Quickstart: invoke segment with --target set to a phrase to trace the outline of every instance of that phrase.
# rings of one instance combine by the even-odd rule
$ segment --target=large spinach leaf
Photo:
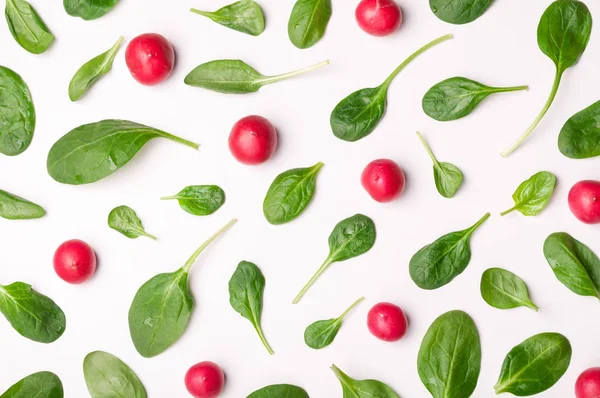
[[[241,0],[221,8],[213,12],[204,11],[193,8],[190,11],[209,18],[215,22],[234,30],[256,36],[260,35],[265,30],[265,21],[263,12],[259,4],[252,0]]]
[[[63,0],[63,6],[68,14],[75,17],[80,17],[85,20],[93,20],[101,17],[113,9],[119,0]]]
[[[308,394],[305,390],[300,387],[292,385],[286,384],[279,384],[277,385],[270,385],[262,388],[250,394],[247,398],[309,398]]]
[[[500,268],[490,268],[483,273],[480,285],[480,291],[483,298],[490,306],[500,309],[510,309],[522,306],[527,307],[538,312],[538,307],[531,301],[527,287],[524,281],[511,272]]]
[[[26,0],[6,0],[5,15],[9,29],[13,37],[21,47],[33,54],[39,54],[45,52],[54,40],[54,36],[50,31],[42,19],[32,6]]]
[[[569,158],[576,159],[582,159],[600,156],[600,101],[598,101],[571,117],[562,128],[558,138],[558,147],[561,153]]]
[[[433,12],[440,20],[453,24],[466,24],[475,20],[484,14],[491,5],[494,0],[429,0],[430,7]]]
[[[46,214],[44,209],[38,205],[18,196],[2,190],[0,190],[0,217],[11,220],[34,219],[41,218]]]
[[[417,135],[433,163],[434,180],[435,182],[436,188],[441,195],[446,198],[452,198],[463,183],[463,175],[460,169],[451,163],[443,162],[439,162],[428,144],[421,133],[417,132]]]
[[[163,200],[177,200],[181,208],[185,211],[193,215],[200,216],[210,215],[217,211],[225,202],[225,192],[219,187],[215,185],[206,185],[202,186],[187,186],[176,195],[160,198]]]
[[[341,384],[344,398],[400,398],[398,394],[389,386],[377,380],[357,380],[352,378],[346,374],[335,365],[332,365],[331,368]]]
[[[304,334],[304,340],[307,346],[314,349],[321,349],[331,344],[337,335],[342,325],[342,323],[347,314],[362,301],[365,299],[362,297],[357,300],[338,317],[333,319],[324,320],[320,320],[313,323],[306,328]]]
[[[30,92],[27,85],[17,73],[6,67],[0,66],[0,109],[2,109],[0,120],[0,153],[10,156],[14,156],[20,154],[26,150],[32,141],[36,123],[36,115]]]
[[[517,189],[513,194],[513,199],[516,205],[500,214],[503,216],[516,210],[526,216],[536,216],[546,207],[551,198],[555,188],[556,182],[556,177],[551,173],[547,171],[542,171],[535,174],[527,180],[520,184]]]
[[[53,373],[46,371],[45,371],[32,374],[22,379],[11,387],[0,396],[0,398],[64,398],[64,392],[62,383],[58,376]]]
[[[109,227],[117,231],[131,239],[135,239],[141,236],[147,237],[156,241],[156,237],[147,233],[144,228],[142,222],[132,208],[123,205],[115,208],[109,213],[108,222]]]
[[[147,394],[143,385],[137,376],[127,365],[114,355],[101,351],[96,351],[88,354],[84,359],[83,366],[84,376],[88,390],[92,398],[146,398]]]
[[[293,8],[288,24],[288,36],[293,45],[301,49],[305,49],[311,47],[319,41],[324,36],[327,26],[332,14],[332,7],[331,0],[297,0]]]

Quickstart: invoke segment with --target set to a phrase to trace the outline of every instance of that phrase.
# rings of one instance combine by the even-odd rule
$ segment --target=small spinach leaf
[[[293,8],[288,24],[288,36],[293,45],[301,49],[305,49],[311,47],[319,41],[324,36],[327,26],[332,14],[332,9],[331,0],[297,0]]]
[[[6,0],[6,5],[5,14],[9,29],[13,37],[21,47],[33,54],[40,54],[46,51],[54,40],[54,36],[34,8],[26,0]]]
[[[11,387],[0,396],[0,398],[64,398],[64,391],[62,383],[58,376],[53,373],[46,371],[45,371],[32,374],[22,379]]]
[[[279,384],[277,385],[272,385],[264,387],[250,394],[247,398],[309,398],[308,394],[305,390],[300,387],[292,385],[286,384]]]
[[[332,365],[331,368],[341,384],[344,398],[400,398],[398,394],[389,386],[377,380],[357,380],[352,378],[339,369],[336,365]]]
[[[88,354],[85,358],[83,364],[84,375],[87,387],[91,397],[96,398],[122,397],[133,398],[146,398],[147,394],[143,385],[135,373],[123,362],[118,358],[106,352],[100,351],[96,351]]]
[[[260,35],[265,29],[265,21],[263,12],[259,4],[252,0],[242,0],[221,8],[213,13],[192,8],[190,11],[209,18],[215,22],[234,30],[256,36]]]
[[[471,257],[470,240],[473,233],[489,218],[490,214],[486,213],[476,224],[465,230],[450,233],[443,236],[434,242],[420,249],[411,259],[409,264],[410,276],[417,286],[423,289],[431,290],[439,288],[447,284],[464,271],[470,262]]]
[[[183,335],[192,313],[195,301],[188,285],[188,275],[195,261],[205,248],[223,233],[229,229],[237,220],[233,219],[198,248],[181,268],[175,272],[156,275],[141,286],[137,292],[130,307],[128,318],[130,334],[136,350],[145,358],[153,357],[165,351]]]
[[[328,239],[330,252],[326,260],[292,302],[296,305],[309,289],[316,281],[329,267],[333,262],[342,262],[361,255],[369,251],[374,245],[376,238],[376,231],[374,222],[367,216],[361,214],[357,214],[339,222],[334,228]]]
[[[274,352],[268,343],[264,335],[261,324],[261,320],[263,301],[263,296],[265,285],[265,279],[259,268],[253,263],[241,261],[229,282],[230,303],[233,309],[251,322],[258,334],[261,341],[269,353],[273,356]]]
[[[448,23],[460,25],[472,22],[484,14],[494,1],[492,0],[429,0],[430,7],[434,14],[441,20]]]
[[[145,230],[141,221],[134,210],[132,208],[123,205],[115,208],[109,213],[108,222],[109,227],[119,232],[129,238],[135,239],[141,236],[144,236],[154,240],[158,239],[155,236],[148,234]]]
[[[511,272],[500,268],[490,268],[483,273],[480,286],[480,291],[483,298],[490,306],[500,309],[510,309],[525,306],[537,312],[539,308],[531,301],[527,287],[524,281]]]
[[[558,146],[561,153],[568,158],[577,159],[582,159],[600,156],[600,123],[597,122],[600,120],[600,101],[598,101],[571,117],[562,128],[558,138]]]
[[[518,396],[528,396],[540,393],[552,387],[562,377],[569,367],[572,351],[569,340],[563,335],[556,333],[541,333],[527,339],[512,349],[507,355],[503,363],[500,375],[497,383],[494,387],[497,394],[508,392]]]
[[[331,344],[337,335],[344,319],[348,313],[362,301],[365,299],[362,297],[357,300],[337,318],[317,321],[307,327],[304,333],[304,340],[307,346],[314,349],[321,349]]]
[[[218,210],[225,202],[225,192],[219,187],[215,185],[205,185],[203,186],[187,186],[176,195],[160,198],[163,200],[177,200],[181,208],[192,215],[203,216],[212,214]]]
[[[46,214],[44,209],[38,205],[20,197],[2,190],[0,190],[0,217],[12,220],[35,219],[43,217]]]
[[[480,372],[481,364],[481,345],[478,331],[475,324],[470,316],[462,311],[455,310],[443,314],[436,319],[429,328],[424,337],[419,350],[417,362],[419,376],[424,385],[434,398],[467,398],[471,396],[476,387]]]
[[[417,132],[418,137],[425,148],[429,156],[433,163],[434,179],[437,190],[444,198],[452,198],[460,187],[463,181],[463,175],[460,169],[451,163],[443,162],[439,162],[424,138],[421,133]]]
[[[527,180],[520,184],[512,196],[516,206],[501,213],[502,217],[503,216],[516,210],[527,216],[536,216],[546,207],[552,196],[556,183],[556,177],[551,173],[546,171],[542,171],[535,174]]]
[[[68,14],[75,17],[80,17],[85,20],[92,20],[100,18],[113,9],[119,0],[63,0],[63,6]]]
[[[418,50],[410,56],[392,72],[392,73],[379,87],[362,89],[351,94],[337,104],[331,114],[330,123],[333,134],[338,138],[350,142],[354,142],[367,136],[373,132],[385,114],[387,106],[387,91],[391,83],[398,74],[409,64],[420,55],[436,45],[452,38],[452,35],[446,35],[432,41]]]
[[[26,150],[32,141],[36,123],[36,115],[31,95],[28,87],[19,75],[10,69],[0,65],[0,109],[2,109],[2,117],[0,117],[0,153],[9,156],[19,155]]]

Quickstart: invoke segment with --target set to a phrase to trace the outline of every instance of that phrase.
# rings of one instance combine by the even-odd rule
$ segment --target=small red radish
[[[127,46],[125,55],[126,59],[126,63],[133,77],[140,83],[146,85],[155,85],[165,80],[171,73],[174,67],[174,63],[175,57],[173,48],[169,41],[160,34],[152,33],[148,33],[137,36]]]
[[[581,221],[588,224],[593,224],[600,223],[600,181],[588,180],[577,182],[570,190],[568,197],[568,201],[570,209],[574,216]]]
[[[599,366],[594,368],[590,368],[581,373],[577,380],[575,384],[575,394],[576,398],[600,398],[600,370]]]
[[[208,361],[204,361],[194,365],[186,372],[185,379],[185,384],[188,391],[194,398],[214,398],[219,396],[223,389],[225,380],[223,371],[219,366],[212,362]]]
[[[398,341],[400,339],[405,335],[408,322],[406,316],[400,307],[388,302],[383,302],[377,304],[372,307],[368,314],[367,321],[368,328],[372,335],[383,341],[390,342]]]
[[[58,276],[65,281],[72,284],[80,284],[92,277],[96,269],[96,257],[94,252],[90,246],[85,242],[81,240],[73,239],[65,242],[58,247],[53,258],[54,269]]]
[[[403,192],[405,185],[405,176],[403,171],[394,161],[387,159],[379,159],[373,161],[366,166],[361,175],[361,183],[364,188],[375,201],[383,203],[392,201],[397,198]]]
[[[362,30],[371,35],[380,37],[389,35],[396,31],[402,22],[402,14],[401,10],[394,0],[362,0],[356,9],[355,16],[358,24]]]
[[[248,165],[258,165],[268,160],[276,150],[278,142],[278,136],[276,130],[269,120],[261,116],[252,115],[240,119],[232,128],[229,138],[229,147],[232,154],[239,162]]]

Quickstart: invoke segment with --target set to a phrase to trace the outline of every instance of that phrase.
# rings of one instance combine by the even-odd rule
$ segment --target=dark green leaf
[[[433,152],[420,132],[416,132],[419,138],[429,155],[429,156],[433,163],[434,181],[439,194],[446,198],[452,198],[460,187],[463,181],[463,175],[459,168],[450,163],[438,161]]]
[[[50,343],[55,341],[64,333],[66,326],[66,320],[65,315],[62,310],[54,301],[32,289],[31,285],[21,282],[16,282],[6,286],[0,286],[0,310],[16,331],[23,336],[34,341],[44,343]]]
[[[101,17],[113,9],[119,0],[63,0],[63,4],[66,12],[70,15],[76,17],[80,17],[85,20],[93,20]]]
[[[250,394],[247,398],[309,398],[308,393],[303,389],[299,387],[293,385],[283,384],[277,385],[272,385],[264,387]]]
[[[352,378],[339,369],[336,365],[332,365],[331,368],[341,384],[344,398],[400,398],[398,394],[389,386],[377,380],[357,380]]]
[[[24,378],[12,386],[4,393],[0,397],[1,398],[64,398],[64,392],[62,383],[58,376],[50,372],[45,371],[32,374]]]
[[[443,236],[434,242],[420,249],[411,259],[409,265],[410,274],[412,279],[416,285],[423,289],[431,290],[439,288],[447,284],[464,271],[468,265],[471,258],[470,239],[473,233],[477,230],[479,226],[488,219],[491,214],[487,213],[475,224],[471,227],[463,231],[453,232]]]
[[[321,349],[331,344],[337,335],[344,319],[349,312],[365,298],[362,297],[357,300],[341,315],[337,318],[317,321],[307,327],[304,334],[304,340],[307,346],[314,349]]]
[[[188,186],[186,187],[176,195],[162,198],[162,200],[177,200],[181,208],[192,215],[203,216],[212,214],[218,210],[225,202],[225,193],[220,187],[213,185],[206,185],[202,186]]]
[[[41,218],[46,214],[43,208],[38,205],[18,196],[12,194],[2,190],[0,190],[0,217],[11,220],[34,219]]]
[[[292,11],[288,24],[288,35],[292,44],[298,48],[303,49],[311,47],[315,44],[323,37],[332,13],[332,9],[331,0],[297,0]]]
[[[562,377],[569,367],[572,351],[569,340],[561,334],[555,333],[541,333],[527,339],[512,349],[507,355],[503,363],[500,375],[497,383],[494,387],[497,394],[508,392],[518,396],[528,396],[540,393],[552,387]]]
[[[26,84],[19,75],[10,69],[0,66],[0,108],[2,112],[0,120],[0,153],[10,156],[14,156],[20,154],[26,150],[32,141],[36,123],[36,115],[30,92]]]
[[[127,206],[120,206],[115,208],[109,213],[108,222],[109,227],[121,233],[127,237],[133,239],[143,236],[156,240],[156,237],[145,232],[143,225],[141,221],[134,210]]]
[[[417,362],[419,377],[433,398],[467,398],[471,396],[477,384],[481,365],[481,348],[479,336],[476,326],[470,316],[464,312],[456,310],[445,313],[436,319],[429,328],[424,337],[419,350]]]
[[[546,171],[542,171],[535,174],[527,180],[521,183],[513,195],[513,199],[515,203],[514,207],[501,213],[501,215],[505,215],[515,210],[519,211],[526,216],[536,216],[546,207],[552,196],[556,183],[556,177],[551,173]]]
[[[252,0],[242,0],[226,6],[214,12],[208,12],[192,8],[191,11],[209,18],[215,22],[232,29],[255,36],[261,35],[265,28],[265,22],[263,12],[259,4]]]
[[[8,26],[13,37],[21,47],[33,54],[39,54],[45,52],[54,40],[54,36],[50,31],[34,8],[26,0],[6,0],[6,6],[5,13]]]
[[[274,354],[264,335],[261,324],[261,320],[263,301],[263,296],[265,285],[265,279],[259,268],[253,263],[241,261],[229,282],[230,303],[234,310],[250,321],[254,327],[267,351],[272,355]]]
[[[460,25],[472,22],[484,14],[494,1],[492,0],[429,0],[431,11],[441,20],[448,23]]]
[[[145,388],[135,373],[123,362],[118,358],[106,352],[100,351],[90,352],[85,358],[83,365],[84,376],[88,390],[92,398],[146,398],[147,396]]]
[[[50,150],[47,161],[47,168],[51,177],[61,183],[76,185],[92,183],[107,177],[128,163],[147,142],[158,137],[164,138],[197,149],[199,145],[159,130],[130,121],[120,120],[104,120],[94,123],[83,125],[72,130],[57,141]]]
[[[560,152],[568,158],[577,159],[582,159],[600,156],[600,100],[585,109],[577,113],[567,121],[561,130],[558,140],[558,145]]]
[[[481,295],[486,302],[491,306],[500,309],[510,309],[522,306],[538,311],[538,307],[531,301],[526,284],[516,275],[506,270],[499,268],[490,268],[483,273],[480,286]]]

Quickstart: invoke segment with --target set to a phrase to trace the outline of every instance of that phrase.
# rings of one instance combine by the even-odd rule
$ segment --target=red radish
[[[262,163],[269,159],[276,150],[278,141],[277,131],[267,118],[255,115],[241,118],[232,128],[229,138],[229,147],[232,154],[239,162],[248,165],[257,165]]]
[[[58,247],[53,258],[54,269],[58,276],[65,281],[72,284],[80,284],[92,277],[96,269],[96,257],[94,252],[88,244],[81,240],[74,239],[65,242]]]
[[[568,201],[570,209],[574,216],[581,221],[588,224],[593,224],[600,223],[600,181],[588,180],[577,182],[570,190],[568,197]]]
[[[401,308],[391,303],[381,302],[372,307],[368,314],[367,321],[368,328],[372,335],[383,341],[390,342],[398,341],[400,339],[406,334],[408,320]]]
[[[575,394],[576,398],[600,398],[600,370],[599,366],[594,368],[590,368],[581,373],[577,380],[575,384]]]
[[[185,379],[185,384],[188,391],[194,398],[214,398],[219,396],[223,389],[224,385],[224,374],[221,368],[213,362],[205,361],[194,365],[186,372]]]
[[[391,34],[396,31],[402,22],[402,12],[398,5],[392,0],[362,0],[359,4],[356,10],[355,15],[358,24],[363,31],[374,36],[386,36]]]
[[[361,181],[362,185],[372,198],[378,202],[389,202],[397,198],[403,192],[405,185],[405,176],[403,171],[394,161],[387,159],[379,159],[373,161],[366,166],[361,176]]]
[[[155,85],[165,80],[171,73],[174,67],[174,61],[175,57],[173,48],[169,41],[161,35],[154,33],[148,33],[137,36],[127,46],[125,55],[126,59],[126,63],[133,77],[140,83],[146,85]]]

